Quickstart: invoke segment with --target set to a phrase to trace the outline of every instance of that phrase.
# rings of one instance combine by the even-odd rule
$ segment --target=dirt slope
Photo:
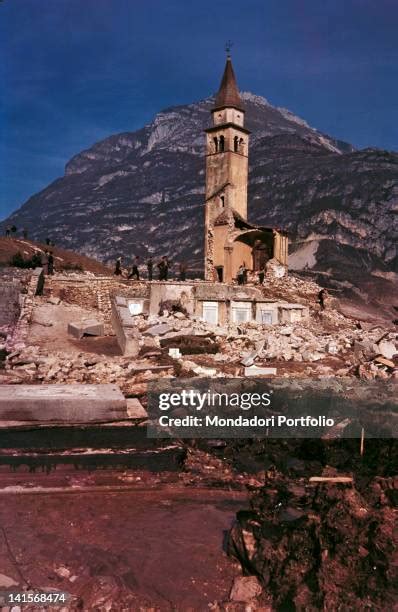
[[[59,271],[76,268],[91,272],[98,275],[108,275],[112,273],[111,269],[103,264],[93,259],[75,252],[55,247],[48,247],[44,244],[20,238],[12,238],[0,237],[0,266],[8,265],[11,258],[19,251],[25,259],[31,258],[35,251],[42,252],[47,249],[51,250],[54,256],[55,262],[55,269]]]

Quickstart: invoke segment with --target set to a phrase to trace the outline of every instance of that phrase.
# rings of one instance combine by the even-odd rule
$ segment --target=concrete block
[[[173,313],[173,316],[178,319],[185,319],[186,317],[184,313],[180,312],[176,311],[178,312]]]
[[[121,323],[124,328],[131,328],[136,327],[136,321],[134,320],[134,316],[130,313],[127,307],[118,307],[118,312]]]
[[[243,366],[248,367],[252,366],[256,357],[257,357],[258,353],[257,351],[252,351],[250,352],[245,354],[242,358],[240,362]]]
[[[116,296],[115,299],[116,305],[119,306],[127,306],[127,299],[124,297],[120,296]]]
[[[90,385],[78,384],[46,384],[41,385],[4,385],[0,387],[0,421],[22,421],[68,423],[107,422],[126,419],[127,415],[127,402],[118,386],[109,384]]]
[[[276,368],[268,367],[260,367],[253,365],[249,367],[245,367],[244,374],[245,376],[250,377],[275,375],[277,374],[277,370]]]
[[[104,336],[104,324],[94,319],[92,320],[88,320],[76,323],[68,323],[68,333],[77,338],[77,339],[81,339],[84,335],[99,336]]]
[[[394,343],[390,341],[383,341],[379,342],[378,347],[380,354],[385,358],[389,360],[391,360],[397,352],[397,350]]]
[[[254,351],[249,352],[244,355],[243,356],[240,363],[245,366],[248,367],[253,365],[255,360],[262,351],[264,348],[265,344],[265,340],[261,340],[257,342],[256,341],[255,347],[256,347]]]
[[[137,398],[129,398],[126,400],[127,404],[127,414],[130,419],[144,419],[148,417],[147,411],[145,409]]]
[[[119,342],[119,345],[122,350],[124,356],[137,357],[139,353],[140,349],[140,340],[139,335],[126,333],[122,342],[122,343]],[[119,337],[118,340],[119,341]]]
[[[203,377],[212,378],[217,376],[217,370],[214,368],[210,368],[203,366],[197,365],[191,369],[199,376]]]
[[[140,350],[140,333],[131,316],[128,312],[127,307],[117,307],[112,301],[111,321],[113,329],[116,335],[117,340],[123,354],[128,356],[135,357],[137,356]],[[122,317],[122,313],[126,313]],[[127,323],[123,322],[127,319]]]
[[[162,365],[153,365],[147,364],[149,365],[139,365],[133,366],[129,368],[132,373],[151,372],[160,372],[167,371],[173,369],[173,365],[172,364]]]
[[[172,329],[167,323],[163,323],[163,324],[156,325],[147,329],[147,330],[143,332],[143,335],[158,336],[166,334],[168,332],[172,331]]]

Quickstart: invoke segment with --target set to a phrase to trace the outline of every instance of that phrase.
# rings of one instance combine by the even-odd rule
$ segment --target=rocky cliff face
[[[135,132],[111,136],[75,156],[67,163],[65,175],[31,198],[2,225],[14,224],[28,229],[31,238],[50,237],[56,243],[108,262],[120,254],[126,257],[168,254],[175,261],[188,260],[191,268],[201,269],[203,248],[204,148],[203,129],[210,125],[211,97],[199,103],[167,109],[159,113],[150,124]],[[299,269],[346,274],[361,261],[361,271],[388,274],[397,267],[396,224],[394,215],[398,209],[398,154],[374,149],[356,151],[349,145],[322,134],[286,110],[273,107],[263,98],[245,92],[246,125],[251,131],[250,158],[249,217],[255,223],[282,227],[290,231],[293,242],[292,266]]]

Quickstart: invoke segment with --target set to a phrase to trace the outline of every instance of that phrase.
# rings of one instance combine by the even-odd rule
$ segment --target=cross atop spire
[[[230,58],[231,56],[231,49],[233,45],[233,42],[231,40],[227,40],[229,41],[226,41],[225,49],[227,56],[227,58]]]
[[[216,110],[228,107],[232,107],[243,111],[243,105],[240,96],[234,72],[230,55],[230,51],[232,44],[229,40],[226,45],[227,58],[223,76],[218,93],[217,92],[214,108],[213,110]]]

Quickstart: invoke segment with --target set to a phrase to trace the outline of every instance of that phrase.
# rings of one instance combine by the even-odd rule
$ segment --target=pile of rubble
[[[376,327],[366,331],[341,315],[340,326],[335,330],[326,332],[323,318],[311,318],[308,322],[276,326],[260,325],[253,322],[220,326],[212,325],[194,317],[189,318],[181,312],[164,312],[161,316],[135,316],[134,321],[140,350],[137,358],[99,355],[86,353],[50,352],[34,346],[21,347],[9,354],[6,363],[6,370],[14,376],[16,382],[55,382],[59,383],[80,382],[89,383],[116,382],[123,388],[130,388],[134,385],[163,375],[172,376],[186,374],[209,377],[248,374],[247,367],[254,367],[254,373],[260,372],[256,366],[277,365],[286,362],[310,364],[326,362],[319,373],[341,376],[352,375],[367,379],[397,377],[397,334]]]
[[[397,334],[393,332],[386,332],[378,327],[365,331],[355,326],[347,327],[331,333],[327,333],[320,327],[310,323],[306,325],[287,325],[267,330],[265,345],[259,356],[269,360],[276,360],[304,362],[320,361],[328,356],[337,356],[343,359],[346,366],[360,366],[357,372],[362,378],[362,372],[369,371],[372,375],[368,378],[386,378],[395,372],[398,362],[394,362],[394,356],[398,353],[397,344]]]
[[[266,296],[276,299],[280,299],[288,301],[296,301],[315,305],[317,301],[319,292],[323,288],[312,280],[300,278],[293,273],[291,273],[286,276],[279,278],[275,276],[271,276],[267,277],[262,288]],[[329,297],[327,306],[333,307],[333,298]]]
[[[24,291],[21,295],[19,317],[12,328],[0,329],[0,349],[2,360],[9,353],[4,365],[10,382],[55,382],[59,383],[82,382],[86,383],[115,382],[127,388],[143,382],[161,375],[176,376],[248,376],[276,374],[286,376],[356,376],[365,379],[398,377],[397,333],[378,326],[372,327],[348,318],[331,307],[321,312],[316,302],[319,288],[316,283],[290,275],[284,279],[269,278],[261,289],[273,298],[298,300],[310,308],[310,318],[287,324],[269,325],[254,322],[213,325],[196,316],[189,316],[184,308],[162,302],[159,315],[138,314],[131,318],[134,336],[138,349],[134,357],[123,357],[70,351],[68,346],[61,352],[33,346],[29,339],[29,330],[32,323],[51,327],[52,322],[33,315],[45,303],[58,307],[73,307],[79,296],[84,299],[88,317],[98,322],[98,328],[107,335],[114,333],[109,324],[109,290],[115,280],[103,277],[87,282],[86,275],[79,274],[53,277],[49,282],[50,296],[36,297],[39,278],[31,272],[25,279]],[[75,313],[71,311],[70,327],[73,332]]]
[[[380,336],[380,328],[369,332],[361,337],[356,339],[353,347],[354,351],[355,361],[358,365],[356,369],[356,374],[361,378],[367,380],[371,380],[375,378],[380,378],[385,379],[391,377],[398,378],[398,356],[397,343],[398,335],[394,332],[382,332]]]
[[[267,325],[254,322],[213,325],[196,317],[188,317],[181,312],[169,313],[164,310],[161,316],[138,316],[134,318],[136,330],[140,332],[140,346],[148,343],[146,338],[151,337],[154,343],[160,346],[161,340],[187,336],[200,336],[213,335],[216,342],[225,344],[221,350],[223,354],[236,354],[236,349],[247,347],[265,339],[265,346],[259,356],[269,359],[305,361],[316,361],[329,354],[333,355],[354,352],[359,356],[359,346],[372,347],[374,358],[379,354],[387,358],[392,358],[395,352],[396,332],[385,332],[379,325],[367,330],[339,313],[333,313],[333,320],[337,328],[330,330],[331,313],[322,313],[321,317],[313,317],[306,322],[278,325]]]
[[[130,359],[122,357],[109,357],[87,353],[78,353],[56,352],[49,354],[44,350],[34,346],[29,346],[22,350],[11,353],[7,357],[3,383],[27,383],[31,384],[52,383],[62,384],[79,383],[91,384],[108,383],[116,383],[126,395],[142,395],[146,393],[148,381],[164,376],[174,375],[174,366],[172,360],[160,365],[143,360],[139,363],[132,363]]]
[[[250,510],[239,512],[229,538],[229,553],[240,561],[244,571],[260,578],[261,587],[253,592],[254,597],[260,595],[262,585],[264,596],[273,600],[273,609],[316,610],[361,609],[384,610],[393,608],[397,595],[394,585],[394,552],[398,543],[394,531],[395,519],[393,507],[398,485],[397,479],[376,477],[371,482],[364,493],[359,493],[351,477],[337,477],[332,475],[317,479],[288,480],[281,477],[271,481],[253,497]]]

